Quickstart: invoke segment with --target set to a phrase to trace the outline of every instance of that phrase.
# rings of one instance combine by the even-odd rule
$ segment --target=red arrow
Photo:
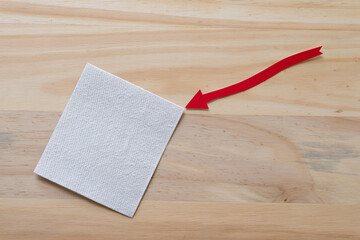
[[[227,87],[214,91],[204,94],[199,90],[190,101],[186,106],[187,109],[208,109],[207,103],[220,98],[237,93],[247,90],[261,83],[275,75],[281,71],[291,66],[322,54],[320,51],[321,47],[318,47],[313,49],[307,50],[288,57],[274,64],[266,69],[247,79],[243,81]]]

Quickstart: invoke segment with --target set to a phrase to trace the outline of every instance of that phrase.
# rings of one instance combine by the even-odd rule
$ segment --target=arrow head
[[[186,106],[187,109],[208,109],[208,107],[207,102],[206,102],[202,93],[201,90],[199,90],[190,101]]]

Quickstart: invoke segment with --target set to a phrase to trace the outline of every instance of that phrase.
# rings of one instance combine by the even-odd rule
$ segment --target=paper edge
[[[143,88],[128,81],[111,73],[100,68],[88,62],[87,62],[84,68],[84,69],[83,73],[87,67],[91,67],[96,69],[100,71],[110,75],[118,79],[126,82],[131,85],[144,91],[154,96],[166,101],[167,102],[176,106],[184,110],[183,111],[184,113],[185,108],[182,107],[164,98],[149,91]]]

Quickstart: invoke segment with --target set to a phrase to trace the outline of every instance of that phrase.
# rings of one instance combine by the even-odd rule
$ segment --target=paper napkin
[[[71,97],[54,131],[34,172],[39,175],[120,213],[132,217],[136,210],[164,151],[183,113],[183,108],[172,103],[139,87],[94,66],[87,64]]]

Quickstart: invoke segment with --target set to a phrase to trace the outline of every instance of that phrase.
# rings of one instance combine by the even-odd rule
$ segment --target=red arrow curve
[[[227,87],[214,91],[204,94],[199,90],[190,101],[186,106],[187,109],[208,109],[207,103],[220,98],[240,92],[247,90],[261,83],[275,75],[281,71],[291,66],[322,54],[320,51],[321,47],[317,47],[312,49],[295,54],[284,59],[274,64],[266,69],[247,79],[243,81]]]

